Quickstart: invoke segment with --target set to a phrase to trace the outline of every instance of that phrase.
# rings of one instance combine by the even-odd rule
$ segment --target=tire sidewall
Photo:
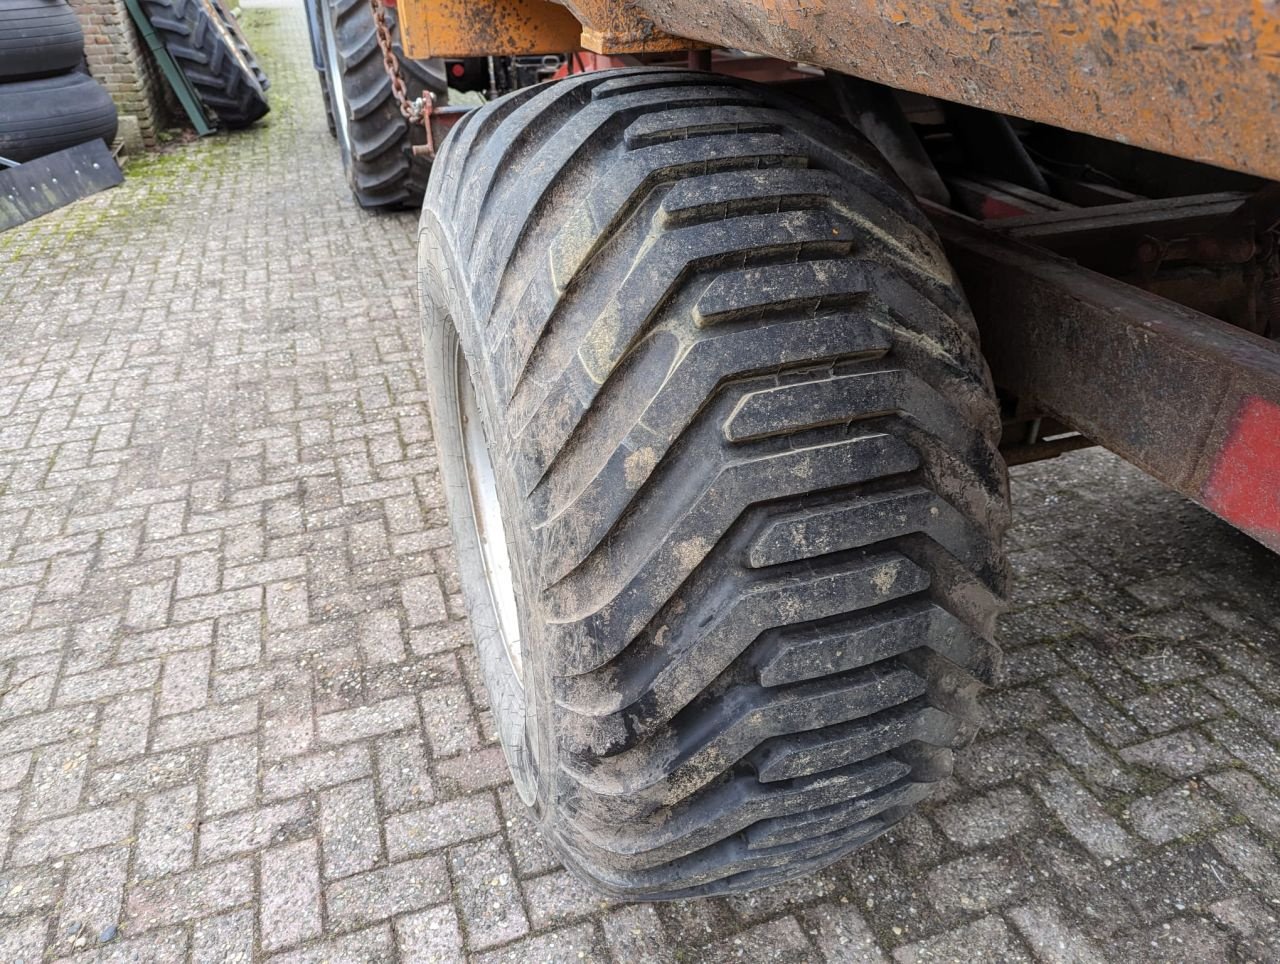
[[[542,819],[551,796],[548,781],[553,750],[550,733],[538,721],[547,719],[551,679],[539,643],[541,625],[531,607],[527,587],[536,585],[529,542],[532,527],[517,495],[502,446],[492,442],[507,437],[501,428],[478,332],[456,284],[457,271],[438,221],[424,208],[419,235],[419,308],[425,359],[427,395],[461,584],[481,673],[488,693],[495,725],[520,798]],[[463,449],[458,405],[455,351],[460,347],[467,361],[491,453],[512,567],[523,651],[523,686],[518,681],[506,652],[493,603],[488,595],[484,560],[477,538]]]
[[[326,67],[322,76],[329,93],[328,106],[333,135],[338,142],[343,168],[349,183],[352,179],[352,163],[349,128],[352,122],[344,89],[339,88],[342,83],[343,65],[338,62],[341,58],[340,46],[338,42],[336,14],[332,0],[317,0],[321,48]]]

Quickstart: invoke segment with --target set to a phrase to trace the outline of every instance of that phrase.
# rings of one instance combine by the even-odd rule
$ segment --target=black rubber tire
[[[211,0],[140,0],[144,11],[166,48],[197,92],[202,102],[226,128],[237,129],[245,127],[267,115],[269,108],[265,93],[240,49],[240,43]]]
[[[423,127],[409,124],[399,110],[377,40],[374,19],[368,0],[319,0],[319,27],[326,68],[322,76],[329,86],[328,107],[339,145],[346,179],[359,205],[369,209],[416,208],[421,202],[432,164],[426,157],[412,154],[413,146],[426,142]],[[413,61],[402,56],[398,43],[393,43],[409,99],[415,99],[427,92],[435,94],[438,105],[446,102],[447,81],[442,60]],[[395,37],[395,9],[385,8]]]
[[[78,71],[54,77],[0,84],[0,156],[23,162],[99,138],[110,146],[117,130],[117,110],[108,92],[91,77]]]
[[[75,68],[83,57],[84,40],[82,28],[74,11],[65,0],[0,0],[0,81],[11,81],[55,75]]]
[[[517,91],[466,116],[445,142],[424,203],[418,246],[428,395],[465,598],[496,725],[519,791],[567,865],[605,891],[633,899],[664,899],[750,890],[822,866],[883,833],[950,772],[952,748],[972,737],[979,683],[991,681],[1000,655],[990,640],[1008,576],[1000,545],[1008,520],[1006,471],[997,449],[1000,421],[972,317],[929,223],[868,145],[767,88],[704,73],[624,68]],[[510,553],[523,649],[523,678],[502,643],[499,596],[488,587],[463,448],[460,377],[474,384]]]
[[[232,34],[237,49],[245,65],[247,65],[264,93],[270,89],[270,80],[258,61],[238,20],[227,3],[222,0],[211,0],[217,12]]]

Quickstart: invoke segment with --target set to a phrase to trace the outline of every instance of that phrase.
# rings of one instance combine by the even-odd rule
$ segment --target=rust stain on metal
[[[1044,412],[1124,457],[1182,494],[1197,501],[1273,548],[1280,547],[1280,384],[1280,345],[994,232],[936,205],[928,208],[975,313],[994,381],[1034,410]]]
[[[1122,4],[1081,3],[1067,0],[689,0],[589,0],[622,11],[633,3],[666,34],[828,67],[901,88],[1273,178],[1280,178],[1280,0],[1131,0]]]
[[[598,54],[669,52],[704,46],[681,37],[673,36],[659,29],[645,11],[642,0],[562,0],[582,23],[582,46]]]
[[[415,58],[560,53],[579,49],[581,24],[568,9],[549,0],[399,0],[400,23],[406,55]]]

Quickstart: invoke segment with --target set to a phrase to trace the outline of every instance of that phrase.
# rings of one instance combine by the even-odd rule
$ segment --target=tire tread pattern
[[[333,29],[338,64],[327,64],[323,82],[343,84],[343,96],[349,108],[344,158],[347,180],[360,206],[374,210],[417,206],[421,202],[432,162],[412,152],[413,146],[426,142],[420,125],[411,127],[399,111],[377,40],[375,22],[367,0],[323,0],[320,16],[329,18],[326,29]],[[441,61],[414,62],[403,57],[395,46],[408,96],[412,99],[431,91],[441,100],[448,91]],[[395,37],[395,9],[386,10]],[[331,120],[338,101],[327,96]],[[343,138],[343,126],[334,124],[335,136]]]
[[[203,104],[228,128],[244,128],[268,114],[269,106],[262,87],[250,67],[244,66],[238,58],[237,35],[224,25],[226,35],[213,22],[213,14],[198,0],[140,0],[143,9],[166,48],[197,92]]]
[[[973,736],[979,684],[993,680],[1000,656],[991,638],[1009,575],[999,544],[1008,521],[1007,478],[997,450],[999,419],[973,320],[932,230],[898,181],[865,144],[768,90],[705,73],[627,68],[572,78],[485,106],[444,144],[425,203],[423,229],[448,250],[468,302],[471,348],[497,406],[499,454],[525,501],[544,653],[554,682],[552,792],[543,822],[567,863],[605,889],[627,897],[671,898],[748,890],[830,862],[891,827],[950,772],[952,749]]]

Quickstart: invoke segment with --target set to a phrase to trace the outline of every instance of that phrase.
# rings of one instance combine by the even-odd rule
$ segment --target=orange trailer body
[[[1280,0],[1130,0],[1123,4],[1084,3],[1073,0],[691,0],[566,0],[565,7],[539,0],[400,0],[408,53],[415,57],[566,51],[572,44],[603,53],[649,52],[707,45],[739,49],[828,68],[895,87],[1274,179],[1280,179]]]

